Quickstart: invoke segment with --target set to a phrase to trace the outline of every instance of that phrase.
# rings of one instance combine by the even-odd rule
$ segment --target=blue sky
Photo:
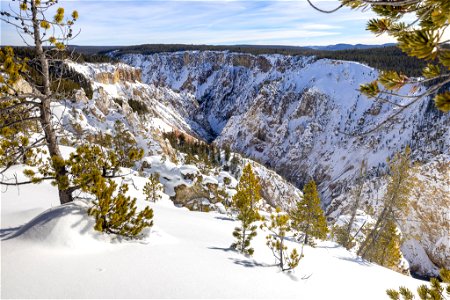
[[[340,43],[351,43],[380,44],[393,41],[387,37],[377,37],[365,30],[365,24],[373,15],[369,12],[352,11],[345,8],[329,15],[315,11],[305,0],[225,1],[208,0],[180,1],[167,0],[163,1],[126,1],[68,1],[60,0],[59,5],[70,11],[77,8],[80,18],[76,25],[82,31],[72,43],[80,45],[129,45],[149,43],[159,43],[212,44],[216,45],[233,44],[282,45],[326,45]],[[23,44],[14,28],[1,23],[1,45],[19,45]],[[315,4],[325,9],[337,7],[338,1],[320,1],[314,0]],[[9,5],[16,5],[18,3],[2,0],[2,10]]]

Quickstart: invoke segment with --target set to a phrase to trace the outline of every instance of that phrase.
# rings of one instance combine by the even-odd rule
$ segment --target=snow
[[[422,282],[384,268],[363,261],[333,242],[319,242],[317,248],[305,247],[305,256],[294,273],[283,273],[274,264],[274,258],[265,244],[265,233],[259,229],[258,235],[252,243],[256,253],[251,259],[228,249],[233,240],[232,231],[238,223],[215,212],[207,213],[193,212],[175,207],[166,195],[163,200],[154,203],[144,202],[141,187],[146,179],[133,176],[137,189],[130,185],[130,193],[138,199],[138,208],[150,204],[155,214],[155,224],[147,238],[135,241],[120,239],[112,235],[102,235],[92,230],[93,220],[85,214],[86,202],[78,202],[58,207],[57,190],[47,182],[36,185],[21,186],[19,195],[16,188],[11,188],[1,194],[1,240],[1,298],[243,298],[370,299],[384,299],[386,288],[396,288],[401,285],[414,289]],[[295,242],[287,241],[288,247],[300,247]]]

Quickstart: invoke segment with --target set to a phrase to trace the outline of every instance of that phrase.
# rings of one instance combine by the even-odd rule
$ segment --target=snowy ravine
[[[175,207],[166,194],[157,204],[150,203],[155,213],[155,224],[148,238],[138,241],[119,240],[113,236],[102,235],[93,230],[93,220],[86,215],[86,203],[79,201],[59,207],[56,189],[47,182],[37,185],[28,185],[18,188],[10,188],[1,195],[1,298],[256,298],[355,299],[387,299],[384,290],[402,285],[414,289],[422,282],[381,267],[362,261],[332,242],[320,242],[316,248],[305,247],[305,256],[294,273],[283,273],[275,266],[271,252],[265,245],[265,233],[260,230],[254,242],[255,254],[253,258],[248,258],[228,249],[233,240],[231,233],[237,223],[216,212],[203,213]],[[145,178],[133,176],[134,185],[138,190],[131,188],[130,194],[138,198],[137,204],[140,208],[148,204],[140,191],[145,182]],[[297,243],[288,242],[288,247],[299,247]],[[20,166],[10,171],[21,171]]]
[[[350,186],[358,172],[361,161],[365,160],[372,175],[385,167],[386,158],[410,144],[414,159],[426,162],[439,154],[449,154],[450,144],[450,115],[441,113],[434,108],[432,103],[426,99],[411,106],[380,130],[363,135],[388,118],[397,108],[390,104],[378,102],[361,95],[358,91],[360,84],[370,82],[378,77],[378,71],[359,63],[324,59],[316,60],[312,57],[273,55],[260,55],[207,51],[191,51],[171,53],[158,53],[150,55],[126,54],[117,58],[141,70],[143,82],[165,89],[169,88],[180,95],[171,105],[186,119],[204,128],[197,134],[220,145],[230,145],[232,149],[262,162],[301,187],[311,177],[318,181],[323,203],[328,204]],[[410,100],[391,98],[392,102],[403,104]],[[410,87],[406,87],[398,93],[411,94]]]

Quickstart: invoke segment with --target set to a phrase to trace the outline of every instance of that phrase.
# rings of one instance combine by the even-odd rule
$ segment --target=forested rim
[[[81,63],[85,62],[98,63],[103,63],[107,62],[116,63],[121,56],[127,54],[142,54],[146,55],[167,52],[190,51],[227,51],[239,53],[246,53],[255,55],[270,54],[277,54],[297,56],[315,56],[320,59],[323,58],[359,62],[380,70],[394,70],[405,74],[409,76],[420,76],[422,69],[426,66],[426,62],[406,55],[400,49],[395,46],[391,46],[363,49],[338,50],[334,51],[326,50],[317,50],[308,48],[293,46],[252,46],[248,45],[228,46],[196,45],[172,44],[145,44],[147,45],[127,46],[70,46],[68,51],[61,52],[62,57],[66,58],[70,57]],[[17,54],[22,57],[26,56],[31,58],[32,52],[31,48],[21,47],[14,47]],[[114,51],[114,57],[107,55]]]

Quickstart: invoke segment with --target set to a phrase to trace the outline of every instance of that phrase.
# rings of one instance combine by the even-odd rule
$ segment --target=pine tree
[[[281,209],[277,207],[275,214],[271,214],[270,219],[270,223],[265,222],[261,225],[261,229],[266,228],[272,233],[266,236],[267,241],[266,245],[270,248],[282,271],[286,271],[291,270],[298,266],[299,262],[301,258],[296,249],[294,248],[288,256],[287,249],[288,249],[284,242],[287,237],[288,232],[291,231],[291,221],[288,214],[281,213]]]
[[[247,255],[251,255],[254,253],[254,249],[250,247],[250,242],[257,234],[257,226],[252,224],[256,221],[260,220],[260,216],[256,207],[256,203],[260,198],[260,190],[261,188],[258,179],[255,174],[254,174],[250,164],[247,164],[244,169],[237,188],[237,193],[233,196],[232,205],[238,212],[237,219],[241,222],[241,226],[235,228],[233,235],[236,239],[236,242],[231,245],[231,248],[235,249],[240,252]]]
[[[440,269],[440,276],[442,280],[442,283],[437,279],[435,278],[430,278],[430,286],[424,285],[419,286],[417,290],[418,295],[421,300],[430,300],[428,299],[437,300],[445,300],[450,298],[450,270],[444,269]],[[398,291],[397,290],[389,289],[386,292],[390,299],[395,300],[399,300],[401,299],[406,300],[410,300],[414,299],[414,294],[408,289],[404,287],[400,287]],[[442,284],[443,283],[447,285],[446,286]]]
[[[115,136],[112,143],[118,157],[121,167],[132,167],[135,161],[140,160],[144,156],[144,152],[142,148],[137,147],[137,143],[135,139],[131,133],[126,129],[123,123],[117,120],[114,125],[115,132]]]
[[[147,202],[148,201],[155,202],[161,198],[160,192],[162,192],[163,188],[163,187],[159,180],[159,173],[155,173],[150,175],[148,181],[145,185],[143,191],[146,197]]]
[[[401,244],[401,238],[396,225],[392,220],[388,220],[383,227],[379,229],[378,238],[371,248],[369,248],[365,256],[365,258],[373,262],[391,269],[395,269],[399,264],[401,260],[402,256],[400,248]]]
[[[306,184],[303,191],[303,198],[296,203],[296,208],[292,210],[290,214],[293,221],[293,227],[296,231],[301,232],[301,240],[304,245],[308,244],[313,246],[314,242],[311,238],[325,239],[327,235],[328,229],[326,219],[323,211],[315,182],[312,180]]]
[[[386,266],[393,267],[393,263],[389,257],[391,256],[395,258],[398,253],[393,244],[390,252],[383,251],[383,247],[386,247],[387,240],[395,244],[399,242],[394,229],[395,225],[395,221],[400,219],[406,212],[409,197],[414,181],[413,173],[410,164],[410,148],[406,147],[404,153],[397,153],[389,163],[390,175],[386,192],[382,198],[383,205],[382,209],[377,218],[377,220],[358,250],[357,254],[361,256],[362,258],[381,263]],[[380,258],[380,251],[385,256]]]
[[[128,185],[124,184],[120,186],[117,195],[113,195],[118,185],[111,180],[100,179],[92,186],[90,190],[96,197],[94,204],[88,211],[89,215],[94,216],[96,221],[95,230],[102,232],[111,233],[133,238],[139,235],[143,229],[153,226],[153,210],[148,207],[138,213],[136,206],[136,198],[132,199],[125,195],[128,190]]]

